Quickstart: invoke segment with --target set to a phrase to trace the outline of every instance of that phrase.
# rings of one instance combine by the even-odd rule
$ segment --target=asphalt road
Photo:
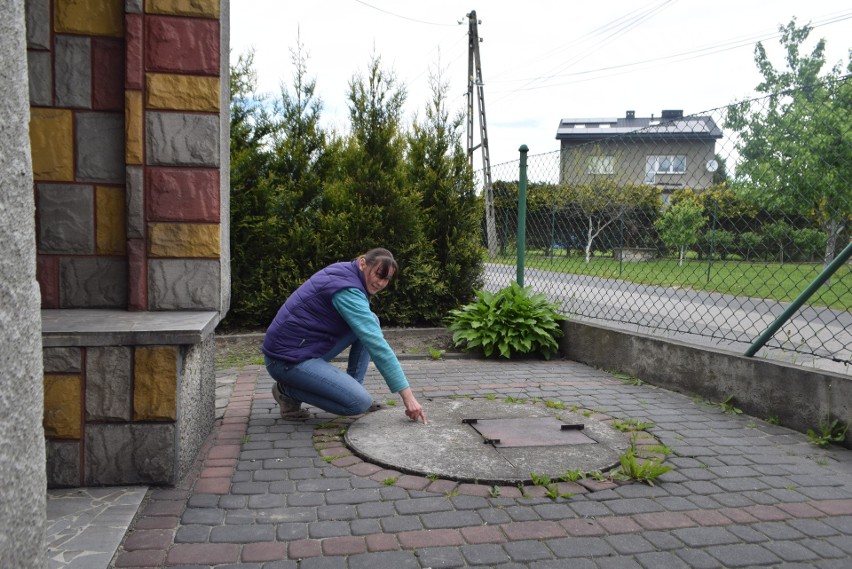
[[[717,346],[744,353],[754,341],[787,307],[789,303],[692,290],[644,285],[612,279],[527,268],[524,277],[524,285],[546,294],[552,300],[561,302],[564,309],[574,319],[669,338],[705,346]],[[852,372],[852,312],[804,306],[757,352],[756,356],[832,371],[848,375]],[[486,263],[484,277],[486,290],[497,291],[516,278],[516,267]]]

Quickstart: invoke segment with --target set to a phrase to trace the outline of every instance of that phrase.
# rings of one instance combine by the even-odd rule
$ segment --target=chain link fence
[[[525,180],[520,172],[523,159],[493,167],[491,191],[484,193],[483,233],[487,252],[485,287],[497,291],[517,279],[520,262],[523,283],[559,302],[568,317],[744,352],[780,316],[789,317],[756,355],[852,374],[852,268],[841,257],[849,255],[852,216],[852,80],[848,79],[752,100],[690,116],[676,110],[665,110],[657,117],[640,117],[628,110],[623,117],[562,119],[556,134],[562,148],[556,152],[525,157]],[[786,310],[821,274],[832,259],[839,268],[796,310]],[[525,232],[519,236],[518,211],[525,184]]]

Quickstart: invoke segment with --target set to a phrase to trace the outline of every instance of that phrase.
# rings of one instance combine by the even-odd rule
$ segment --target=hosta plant
[[[469,350],[481,349],[487,358],[495,354],[507,358],[518,355],[539,354],[549,360],[558,350],[557,339],[563,335],[558,322],[566,318],[558,312],[558,304],[551,302],[542,294],[533,293],[531,287],[522,287],[515,282],[495,294],[481,289],[476,292],[477,301],[449,312],[448,329],[452,332],[454,345]]]

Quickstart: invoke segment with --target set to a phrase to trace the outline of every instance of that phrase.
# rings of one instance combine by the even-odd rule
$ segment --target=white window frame
[[[686,169],[687,159],[686,155],[653,155],[646,158],[646,177],[648,173],[660,174],[686,174]]]
[[[594,175],[610,175],[614,174],[614,157],[611,155],[592,155],[594,156],[589,156],[587,164],[587,174]]]

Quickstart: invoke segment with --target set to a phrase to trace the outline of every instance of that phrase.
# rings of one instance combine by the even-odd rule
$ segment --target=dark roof
[[[722,131],[710,116],[683,116],[681,111],[663,111],[662,118],[644,117],[635,117],[633,111],[628,111],[627,116],[622,118],[567,118],[560,121],[556,136],[557,140],[572,140],[582,142],[613,138],[620,136],[628,136],[632,139],[639,138],[655,138],[717,139],[722,138]]]

